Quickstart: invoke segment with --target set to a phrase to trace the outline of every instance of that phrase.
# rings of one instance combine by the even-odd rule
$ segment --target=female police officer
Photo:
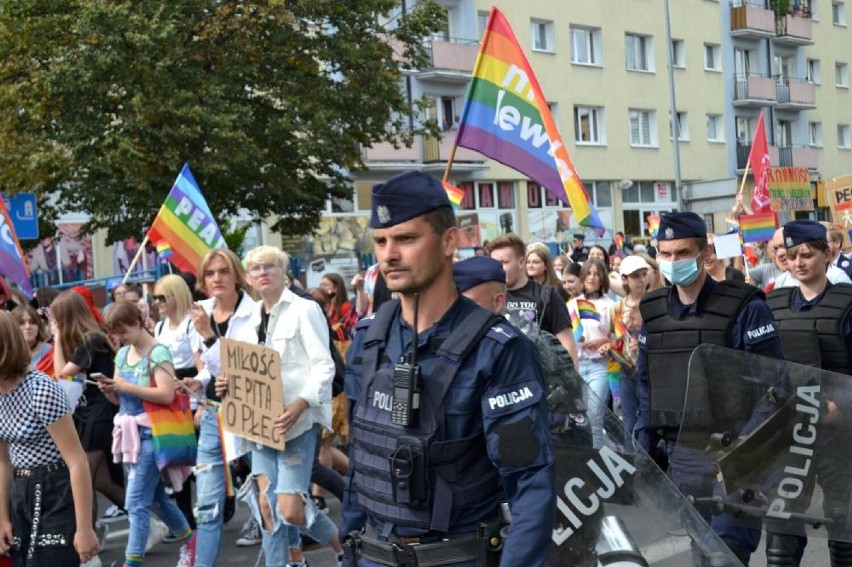
[[[460,295],[453,280],[452,257],[459,238],[451,205],[439,180],[420,172],[407,172],[374,187],[371,224],[377,259],[389,290],[398,294],[400,300],[386,303],[373,317],[359,322],[347,360],[346,390],[352,404],[350,470],[340,535],[348,538],[348,560],[362,566],[427,564],[469,566],[496,560],[481,556],[483,539],[475,536],[499,526],[499,501],[507,497],[511,508],[511,522],[500,565],[541,566],[544,562],[554,520],[553,460],[549,442],[542,372],[532,343],[503,320]]]

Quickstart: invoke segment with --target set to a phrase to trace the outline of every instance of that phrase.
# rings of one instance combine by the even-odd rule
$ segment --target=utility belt
[[[43,476],[67,468],[67,464],[61,460],[51,464],[33,468],[18,468],[14,470],[14,477],[19,478],[27,478],[35,476]]]
[[[383,541],[369,535],[358,532],[351,532],[343,544],[344,553],[351,567],[357,567],[359,558],[364,558],[389,567],[436,567],[452,565],[465,562],[476,561],[476,567],[496,567],[499,563],[503,542],[500,522],[480,523],[475,534],[462,535],[431,543],[423,543],[420,537],[392,536],[392,541]]]

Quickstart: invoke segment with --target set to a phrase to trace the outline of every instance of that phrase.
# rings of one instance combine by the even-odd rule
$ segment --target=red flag
[[[749,160],[755,182],[751,205],[754,213],[766,212],[770,212],[770,198],[768,188],[768,176],[771,165],[764,121],[762,112],[761,112],[755,132],[749,156]]]

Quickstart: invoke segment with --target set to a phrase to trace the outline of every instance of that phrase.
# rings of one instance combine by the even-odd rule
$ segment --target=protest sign
[[[846,231],[852,229],[852,174],[850,174],[829,180],[825,182],[825,196],[832,213],[832,221]]]
[[[221,374],[228,376],[228,391],[222,402],[220,411],[224,429],[241,437],[279,450],[284,448],[284,436],[273,428],[275,419],[284,412],[283,391],[280,373],[281,367],[279,353],[271,348],[223,338],[220,345]]]
[[[780,167],[771,167],[768,173],[768,187],[771,211],[797,211],[814,210],[814,204],[808,169],[804,168]]]

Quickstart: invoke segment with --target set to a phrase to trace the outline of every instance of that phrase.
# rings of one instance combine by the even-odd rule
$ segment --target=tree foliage
[[[403,69],[421,67],[427,55],[423,39],[443,25],[443,10],[430,0],[400,15],[397,0],[270,0],[265,2],[192,0],[19,0],[0,4],[0,186],[10,192],[34,189],[44,194],[58,192],[57,204],[62,211],[87,211],[92,217],[88,229],[108,227],[110,240],[137,233],[151,222],[184,162],[189,163],[215,216],[227,217],[244,208],[258,218],[277,214],[277,229],[288,235],[309,232],[316,224],[328,196],[349,196],[348,170],[361,168],[360,146],[382,141],[411,142],[407,117],[411,109],[401,86]]]

